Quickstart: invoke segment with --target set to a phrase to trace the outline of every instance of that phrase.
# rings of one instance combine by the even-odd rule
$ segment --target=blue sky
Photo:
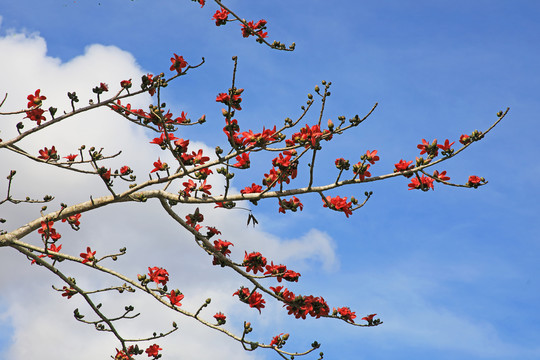
[[[210,19],[217,7],[209,2],[203,10],[194,2],[165,0],[57,1],[20,0],[0,3],[0,78],[0,93],[20,94],[22,100],[37,88],[54,93],[51,79],[58,81],[58,92],[81,91],[86,81],[116,83],[113,79],[139,73],[169,71],[171,53],[181,54],[192,64],[205,57],[206,63],[168,88],[164,99],[174,112],[186,111],[195,119],[206,113],[208,120],[204,127],[189,127],[181,135],[212,147],[223,144],[221,107],[214,98],[230,86],[233,54],[239,57],[237,85],[246,89],[238,119],[243,129],[268,127],[299,115],[307,94],[324,79],[333,83],[324,119],[366,114],[376,101],[380,105],[365,124],[327,145],[318,157],[318,182],[332,182],[337,173],[332,162],[340,156],[356,162],[366,150],[378,149],[382,161],[373,167],[372,175],[388,174],[399,159],[414,159],[421,138],[457,141],[461,134],[489,128],[498,111],[511,107],[508,116],[483,140],[436,169],[447,170],[452,179],[463,184],[472,173],[486,178],[490,184],[477,190],[437,186],[428,193],[407,190],[407,179],[401,178],[335,191],[330,194],[361,197],[365,190],[375,194],[365,207],[349,217],[323,209],[317,196],[303,196],[304,212],[280,215],[274,200],[253,209],[261,224],[257,232],[243,228],[244,214],[235,214],[241,225],[228,229],[248,251],[266,247],[269,253],[289,259],[303,275],[296,291],[323,296],[334,307],[346,305],[359,314],[378,313],[385,324],[376,329],[354,328],[333,320],[291,320],[277,306],[252,319],[262,323],[255,333],[265,339],[282,332],[292,333],[289,349],[301,349],[316,339],[321,342],[327,359],[535,359],[540,358],[540,284],[538,206],[538,120],[540,112],[540,23],[540,4],[534,1],[372,1],[340,2],[332,8],[327,1],[226,2],[247,20],[267,19],[269,38],[298,45],[294,52],[277,52],[242,37],[237,23],[217,28]],[[23,281],[13,281],[2,265],[5,293],[0,294],[0,319],[3,331],[0,358],[23,359],[21,332],[40,334],[39,329],[14,318],[23,314],[12,302],[28,290]],[[66,312],[65,334],[76,334],[69,341],[82,348],[81,336],[103,337],[70,320],[71,309],[54,294],[42,295],[59,312]],[[245,174],[237,174],[235,186],[242,189],[270,169],[267,157]],[[245,353],[235,344],[219,339],[225,354],[237,354],[243,359],[275,359],[271,352]],[[115,137],[103,134],[104,143],[126,142],[136,152],[137,145],[124,127]],[[115,231],[94,217],[94,232],[80,234],[89,238]],[[192,358],[211,358],[211,351],[188,342]],[[189,283],[190,289],[206,289],[217,272],[206,267],[209,284]],[[29,283],[37,270],[26,265],[20,267]],[[121,208],[127,225],[136,212],[128,206]],[[12,260],[8,249],[0,251],[0,264]],[[242,306],[232,303],[231,314],[244,315]],[[162,230],[163,247],[175,231]],[[55,280],[49,276],[42,291],[46,294]],[[40,353],[41,357],[57,359],[64,355]],[[6,52],[8,44],[18,44],[17,52]],[[19,212],[10,219],[14,222],[25,218]],[[95,244],[106,246],[105,234]],[[139,155],[153,160],[157,153]],[[46,44],[44,52],[30,52]],[[224,214],[215,218],[227,225]],[[165,227],[174,225],[156,217]],[[258,237],[249,243],[246,233]],[[301,175],[294,185],[304,186]],[[11,161],[0,154],[2,164]],[[95,195],[106,193],[98,186]],[[242,284],[231,278],[232,287]],[[308,119],[315,122],[317,110]],[[142,138],[151,134],[132,133]],[[139,176],[145,177],[143,164]]]

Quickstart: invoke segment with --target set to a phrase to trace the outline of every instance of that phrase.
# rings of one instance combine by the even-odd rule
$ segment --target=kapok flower
[[[54,160],[58,159],[58,155],[54,145],[53,147],[52,145],[51,149],[49,149],[46,147],[43,149],[39,150],[40,157],[39,155],[38,158],[46,161],[49,160]]]
[[[466,185],[471,186],[469,187],[477,188],[480,184],[481,186],[481,182],[485,182],[485,179],[474,175],[470,175],[472,176],[469,176],[468,181]]]
[[[38,126],[41,124],[41,121],[45,121],[46,119],[43,115],[43,114],[45,111],[43,109],[39,108],[35,108],[35,109],[27,111],[26,110],[26,115],[28,115],[24,118],[28,118],[33,121],[36,121]]]
[[[150,280],[155,282],[156,284],[160,284],[165,285],[169,280],[168,275],[169,277],[168,271],[162,268],[154,267],[152,268],[148,267]]]
[[[442,171],[440,174],[436,169],[433,174],[433,177],[440,180],[445,181],[450,180],[450,176],[449,178],[446,174],[446,171]]]
[[[323,207],[328,207],[333,210],[340,211],[344,212],[347,218],[348,216],[352,214],[352,202],[347,202],[347,197],[342,198],[338,196],[331,198],[330,196],[326,196],[326,201],[323,200],[324,204],[323,203]],[[329,206],[327,204],[328,202]]]
[[[350,308],[346,307],[341,307],[343,308],[338,308],[337,311],[340,315],[341,318],[349,322],[354,323],[354,318],[355,320],[356,316],[355,312],[351,312]]]
[[[439,144],[437,145],[439,149],[440,149],[444,152],[449,152],[450,149],[451,151],[451,147],[455,142],[450,143],[448,139],[446,139],[444,143],[445,144]]]
[[[83,258],[82,264],[83,263],[91,262],[95,260],[95,257],[96,251],[92,252],[90,247],[87,247],[86,253],[80,253],[81,258]]]
[[[54,241],[55,241],[61,238],[60,234],[56,233],[56,230],[52,227],[55,223],[53,221],[45,222],[46,221],[41,221],[41,229],[38,229],[38,233],[42,235],[43,240],[47,240],[50,238]]]
[[[30,94],[27,98],[29,102],[28,101],[27,107],[30,108],[37,106],[39,106],[42,104],[42,100],[44,100],[47,98],[44,96],[40,95],[40,89],[37,89],[34,95]]]
[[[249,156],[250,152],[246,152],[248,153],[243,153],[237,156],[236,157],[237,163],[232,166],[242,169],[245,169],[250,167],[250,161]]]
[[[469,136],[470,135],[462,134],[460,137],[459,142],[464,145],[466,145],[473,141],[472,140]]]
[[[260,252],[253,252],[249,254],[248,255],[246,251],[245,253],[245,257],[243,261],[242,265],[246,267],[246,272],[253,271],[254,274],[257,274],[258,271],[263,272],[267,262],[266,258],[262,256]]]
[[[66,220],[69,224],[78,228],[80,226],[80,222],[79,220],[81,216],[81,214],[79,213],[74,215],[73,215],[63,219],[62,218],[62,222],[66,222]]]
[[[175,53],[174,52],[174,57],[170,59],[172,63],[170,70],[172,71],[176,70],[179,75],[182,72],[182,68],[186,67],[188,65],[186,61],[184,60],[183,56],[179,56]]]
[[[251,308],[256,308],[261,314],[261,309],[265,307],[265,301],[266,300],[262,299],[262,295],[256,291],[250,292],[248,288],[241,287],[241,288],[232,295],[238,295],[241,301],[250,305]]]
[[[183,305],[179,302],[184,299],[184,295],[179,292],[174,291],[176,290],[171,290],[171,293],[165,296],[168,298],[169,298],[171,305],[176,306],[176,305],[179,306]]]
[[[49,252],[55,252],[57,253],[61,251],[62,245],[60,245],[57,247],[53,242],[48,249]],[[50,258],[54,258],[54,255],[49,254],[49,255],[42,254],[37,257],[42,258],[46,256],[47,256]],[[35,258],[31,263],[32,264],[36,263],[36,262]]]
[[[366,160],[371,164],[375,164],[375,162],[380,160],[379,156],[377,154],[377,150],[375,150],[371,152],[368,150],[366,153]]]
[[[213,316],[216,320],[217,321],[217,325],[222,325],[226,323],[226,315],[220,312],[218,312]]]
[[[158,171],[164,171],[168,169],[169,168],[167,163],[162,163],[159,157],[157,161],[153,163],[154,167],[154,169],[150,172],[152,173]]]
[[[215,14],[213,16],[214,21],[215,19],[216,26],[225,25],[228,19],[227,18],[229,14],[229,12],[223,8],[219,9],[221,10],[217,10]]]
[[[77,291],[70,287],[69,289],[67,286],[63,286],[63,290],[62,297],[67,297],[67,299],[70,299],[73,295],[77,294]]]
[[[70,162],[76,161],[75,160],[78,155],[76,154],[71,154],[65,157],[62,157],[66,159]]]
[[[373,320],[374,316],[378,315],[376,314],[371,314],[367,316],[362,318],[361,320],[369,321],[368,322],[368,324],[371,325],[373,324]]]
[[[159,354],[159,350],[163,350],[156,344],[154,344],[150,346],[144,351],[148,354],[148,357],[157,357]]]
[[[280,204],[279,211],[281,213],[285,213],[287,209],[288,210],[292,210],[290,211],[296,212],[298,208],[303,211],[303,205],[297,197],[293,196],[291,199],[287,200],[279,200],[279,206]]]
[[[129,89],[132,85],[132,84],[131,80],[122,80],[120,83],[121,87],[127,89]]]
[[[124,166],[120,168],[120,174],[123,175],[127,175],[131,173],[132,173],[132,171],[129,166]]]
[[[258,193],[262,192],[262,186],[252,183],[252,186],[250,187],[246,187],[240,191],[241,194]]]
[[[165,135],[164,131],[159,138],[154,138],[150,143],[156,144],[163,147],[164,146],[166,145]],[[167,137],[170,142],[174,141],[175,140],[179,140],[171,133],[167,133]]]
[[[419,181],[418,177],[411,178],[411,183],[408,184],[409,188],[408,190],[417,189],[419,189],[423,191],[428,191],[431,187],[432,191],[434,188],[433,184],[434,180],[433,178],[422,175]]]

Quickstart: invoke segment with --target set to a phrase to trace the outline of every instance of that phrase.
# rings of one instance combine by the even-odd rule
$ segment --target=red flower
[[[102,91],[107,92],[108,90],[108,85],[104,83],[100,83],[100,86],[99,86]]]
[[[369,149],[366,153],[366,160],[370,162],[371,164],[375,164],[375,162],[380,160],[379,156],[377,156],[377,150],[375,150],[372,152],[369,151]]]
[[[65,157],[63,157],[69,161],[69,162],[73,162],[76,158],[79,155],[75,154],[71,154]]]
[[[166,143],[165,137],[165,133],[162,133],[160,137],[159,138],[155,138],[149,143],[157,144],[161,146],[164,146]],[[168,140],[170,141],[179,140],[172,133],[167,133]]]
[[[368,170],[371,165],[369,164],[364,164],[360,162],[356,163],[358,164],[353,165],[353,173],[359,176],[360,180],[362,180],[363,181],[366,177],[370,177],[372,175],[371,174]]]
[[[226,317],[223,313],[219,312],[215,314],[214,317],[216,320],[218,325],[222,325],[226,323]]]
[[[132,84],[131,80],[122,80],[120,83],[121,87],[127,89],[129,89],[132,85]]]
[[[243,109],[239,106],[242,100],[240,96],[240,95],[243,91],[243,89],[237,89],[233,95],[231,96],[228,94],[224,93],[220,93],[216,98],[216,102],[220,102],[225,104],[237,110],[241,110]]]
[[[227,18],[229,14],[229,12],[223,8],[220,8],[222,9],[216,11],[216,12],[213,16],[214,21],[215,19],[216,26],[225,25],[227,21]]]
[[[252,186],[250,187],[246,187],[240,191],[241,194],[258,193],[262,192],[262,186],[252,183]]]
[[[156,282],[154,283],[159,284],[166,285],[169,279],[168,276],[169,276],[168,271],[162,268],[154,267],[152,268],[148,267],[150,280]]]
[[[287,209],[288,210],[293,210],[291,211],[296,212],[299,207],[301,211],[302,209],[303,211],[303,205],[300,201],[299,199],[294,196],[289,200],[279,200],[279,206],[280,204],[279,211],[281,213],[285,213]]]
[[[81,214],[79,213],[74,215],[73,215],[66,218],[62,219],[62,222],[64,222],[68,221],[68,223],[76,227],[80,226],[80,222],[79,220],[81,216]]]
[[[237,156],[236,157],[237,163],[232,166],[242,169],[245,169],[250,167],[250,165],[249,152],[245,153],[243,153]]]
[[[378,315],[376,314],[371,314],[367,316],[362,318],[361,320],[369,321],[367,322],[369,323],[367,324],[372,325],[374,316]]]
[[[39,106],[42,104],[42,100],[44,100],[47,98],[44,96],[40,96],[40,89],[37,89],[34,95],[30,94],[27,98],[29,102],[28,101],[27,107],[30,108],[37,106]]]
[[[87,247],[86,253],[80,253],[81,258],[83,258],[82,264],[83,263],[91,262],[95,260],[95,257],[96,251],[92,252],[90,247]]]
[[[422,144],[417,145],[417,148],[421,150],[420,155],[427,153],[429,157],[434,157],[438,155],[438,149],[437,142],[436,138],[430,145],[425,139],[422,139]]]
[[[356,318],[355,312],[351,312],[351,310],[347,307],[341,307],[343,308],[338,308],[337,311],[340,315],[341,318],[352,323],[354,323],[354,318]]]
[[[481,182],[485,182],[485,179],[474,175],[470,176],[469,175],[468,181],[466,185],[471,186],[469,187],[477,188],[480,184],[481,186]]]
[[[212,195],[211,194],[209,190],[213,187],[212,186],[208,184],[207,186],[206,182],[206,178],[203,183],[198,187],[198,191],[200,191],[208,195]]]
[[[184,60],[183,56],[179,56],[175,53],[173,58],[170,59],[172,63],[170,70],[172,71],[176,70],[179,75],[182,71],[182,68],[186,67],[188,65],[186,61]]]
[[[40,125],[42,120],[45,121],[46,119],[43,115],[44,112],[45,111],[40,108],[35,108],[35,109],[27,111],[26,112],[27,116],[24,118],[28,118],[33,121],[36,121],[38,126]]]
[[[201,3],[201,8],[204,7],[205,3],[205,0],[199,0],[200,5]]]
[[[231,252],[228,248],[230,246],[234,246],[231,242],[225,241],[221,241],[223,240],[219,239],[215,241],[214,242],[214,246],[215,250],[223,254],[224,256],[228,256]],[[220,260],[216,257],[214,255],[213,264],[214,265],[223,265]]]
[[[446,171],[439,173],[436,169],[433,174],[433,177],[438,179],[444,181],[450,180],[450,177],[446,176]]]
[[[241,301],[250,305],[251,308],[256,308],[261,314],[261,309],[265,307],[265,301],[266,300],[262,299],[262,295],[256,291],[250,292],[248,288],[241,287],[241,288],[237,291],[232,295],[238,295]]]
[[[46,161],[50,159],[51,160],[56,160],[58,157],[57,152],[54,145],[53,147],[52,145],[51,149],[48,149],[46,146],[44,149],[40,150],[39,151],[40,156],[37,157],[40,159],[42,159]]]
[[[120,168],[120,171],[121,175],[127,175],[131,173],[132,171],[129,166],[124,166]]]
[[[455,142],[450,143],[448,139],[446,139],[444,144],[439,144],[437,145],[439,149],[444,150],[442,151],[446,152],[452,149],[451,148],[451,147]]]
[[[185,187],[183,190],[184,195],[186,196],[190,196],[191,191],[195,191],[197,187],[194,181],[190,179],[189,178],[188,182],[184,182],[183,185]]]
[[[253,271],[254,274],[257,274],[258,271],[263,272],[267,262],[265,257],[262,256],[260,252],[253,252],[249,254],[248,255],[246,251],[245,253],[245,257],[242,264],[244,266],[246,266],[246,272]]]
[[[165,296],[168,298],[169,298],[171,305],[176,306],[176,305],[180,306],[183,305],[179,302],[184,298],[184,295],[180,293],[178,294],[173,290],[171,290],[171,293]]]
[[[160,354],[158,354],[159,350],[161,350],[163,349],[158,346],[160,345],[154,344],[150,346],[144,351],[148,354],[148,357],[156,357]]]
[[[62,245],[60,245],[57,247],[53,242],[48,249],[49,252],[60,252]],[[54,258],[54,255],[49,254],[49,255],[42,254],[37,257],[42,258],[46,256],[47,256],[50,258]],[[32,264],[36,263],[36,262],[35,258],[31,263]]]
[[[175,147],[176,145],[176,150],[180,152],[181,153],[185,153],[187,150],[189,144],[189,140],[179,139],[177,139],[174,143]]]
[[[161,159],[159,157],[157,161],[153,163],[154,167],[154,169],[150,172],[152,173],[158,171],[164,171],[168,169],[168,165],[167,163],[163,163],[159,160]]]
[[[70,299],[73,295],[77,294],[77,291],[74,289],[70,287],[70,288],[65,287],[67,286],[63,286],[64,293],[63,291],[62,296],[63,297],[67,297],[67,299]]]
[[[433,183],[434,179],[433,178],[422,175],[419,181],[418,177],[411,178],[411,183],[408,184],[409,188],[408,190],[417,189],[419,189],[423,191],[427,191],[431,188],[433,191],[434,189]]]
[[[215,235],[221,234],[221,232],[217,229],[214,227],[207,226],[208,231],[207,233],[207,237],[209,238]]]
[[[108,169],[108,170],[104,167],[102,167],[98,169],[98,173],[101,177],[104,180],[108,183],[110,181],[111,173],[111,169]]]
[[[199,149],[197,153],[193,152],[192,151],[192,156],[191,160],[193,165],[199,165],[197,164],[203,165],[206,161],[210,160],[210,158],[205,156],[203,156],[203,150],[201,149]]]
[[[460,137],[459,142],[464,145],[465,145],[471,142],[472,141],[470,137],[468,136],[470,135],[462,134]]]
[[[56,230],[52,227],[54,223],[53,221],[45,222],[46,221],[41,221],[41,229],[38,230],[38,233],[42,235],[42,238],[44,238],[44,240],[48,240],[50,238],[54,241],[55,241],[61,238],[60,234],[56,233]]]
[[[348,216],[352,214],[352,210],[351,209],[352,205],[352,201],[347,203],[347,197],[342,198],[338,196],[332,198],[329,196],[327,196],[325,201],[323,205],[324,207],[328,207],[333,210],[340,211],[344,212],[347,218]],[[329,206],[327,205],[327,201],[331,205]]]

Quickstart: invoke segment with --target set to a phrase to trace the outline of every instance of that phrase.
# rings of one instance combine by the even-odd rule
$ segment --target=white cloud
[[[171,273],[171,287],[179,287],[185,295],[184,306],[193,311],[208,297],[214,299],[205,316],[220,311],[242,315],[247,308],[230,295],[244,282],[231,271],[211,266],[211,258],[200,250],[189,235],[168,218],[155,200],[142,204],[115,205],[82,215],[80,232],[75,233],[62,223],[56,227],[62,235],[62,251],[76,255],[89,245],[101,255],[126,246],[129,252],[117,261],[103,263],[131,277],[146,271],[148,266],[163,266]],[[0,313],[0,321],[9,321],[14,328],[13,343],[8,349],[0,349],[7,358],[18,360],[32,357],[62,359],[94,359],[111,353],[118,345],[110,334],[98,333],[91,326],[77,323],[72,316],[73,309],[78,306],[85,314],[87,307],[77,298],[66,300],[50,288],[51,284],[62,287],[61,281],[9,248],[1,248],[0,263],[13,275],[0,277],[1,301],[10,305]],[[131,54],[113,46],[92,45],[87,47],[84,54],[65,63],[47,55],[46,41],[36,34],[28,35],[13,32],[0,39],[0,53],[10,55],[0,58],[1,91],[10,93],[1,111],[25,108],[27,95],[39,88],[47,98],[43,107],[56,106],[61,112],[70,108],[66,91],[77,91],[82,106],[95,96],[90,89],[102,82],[108,83],[112,92],[118,89],[119,80],[132,78],[135,85],[144,73]],[[151,135],[133,126],[109,110],[101,110],[82,114],[25,139],[20,146],[31,152],[55,145],[61,156],[76,152],[80,145],[104,147],[104,154],[124,153],[109,163],[113,169],[125,164],[131,165],[142,181],[159,155],[165,160],[166,155],[149,142]],[[127,294],[106,299],[104,307],[112,314],[119,314],[126,304],[133,304],[144,313],[140,318],[119,326],[128,330],[133,337],[147,336],[154,331],[166,331],[173,318],[180,326],[179,333],[156,343],[163,344],[164,354],[186,358],[209,359],[213,358],[258,359],[264,354],[243,352],[239,344],[192,321],[155,307],[150,299]],[[245,213],[237,211],[218,211],[206,214],[205,224],[217,226],[226,238],[235,243],[233,250],[237,260],[242,260],[244,250],[258,250],[277,262],[297,261],[300,266],[308,267],[311,260],[319,261],[326,270],[335,270],[337,266],[333,241],[328,234],[312,229],[298,239],[281,239],[258,229],[244,228]],[[17,156],[4,150],[0,152],[2,179],[10,169],[18,170],[12,190],[14,196],[39,198],[46,194],[57,195],[54,207],[63,202],[71,204],[108,194],[98,177],[67,172]],[[79,285],[90,288],[111,286],[116,283],[65,262],[57,265],[69,275],[77,278]],[[40,206],[6,205],[8,223],[3,225],[9,230],[38,217]],[[15,126],[24,116],[2,117],[2,138],[6,139],[15,134]],[[144,96],[130,102],[136,107],[146,107],[150,98]],[[231,318],[227,326],[237,331],[241,325],[241,320]],[[203,148],[205,153],[212,153],[211,149],[203,144],[191,142],[192,148]],[[37,244],[37,234],[32,234],[23,240]],[[191,207],[175,207],[181,215]],[[215,188],[222,187],[224,182],[218,180],[212,183]],[[25,130],[35,125],[25,118]],[[249,309],[248,317],[258,314],[254,309]]]

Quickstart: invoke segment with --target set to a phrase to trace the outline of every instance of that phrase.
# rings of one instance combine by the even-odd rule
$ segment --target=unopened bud
[[[334,126],[333,122],[332,122],[330,118],[328,121],[328,128],[329,130],[333,130]]]

